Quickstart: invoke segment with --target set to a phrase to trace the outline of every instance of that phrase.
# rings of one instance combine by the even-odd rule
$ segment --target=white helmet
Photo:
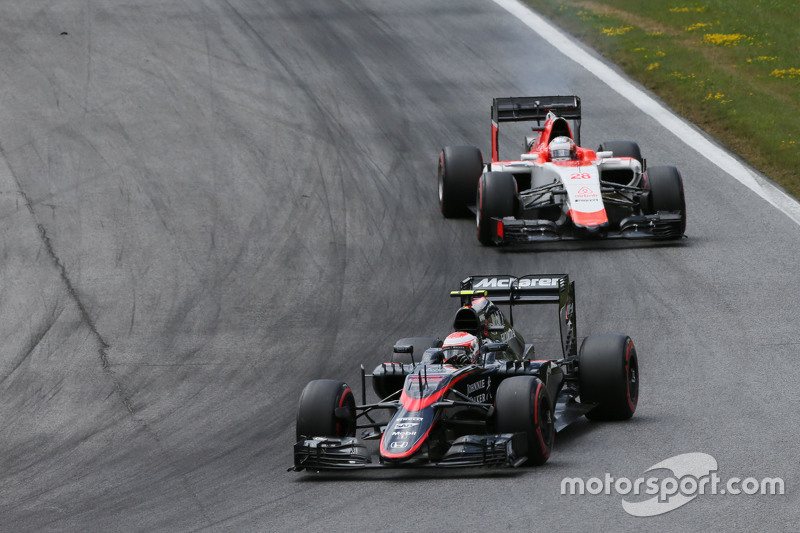
[[[572,160],[577,158],[577,151],[576,146],[572,139],[566,136],[559,136],[552,140],[549,145],[551,160],[556,161]]]
[[[447,336],[442,346],[442,350],[444,351],[445,361],[452,360],[463,363],[472,362],[477,358],[479,344],[478,340],[474,335],[464,332],[456,332]]]

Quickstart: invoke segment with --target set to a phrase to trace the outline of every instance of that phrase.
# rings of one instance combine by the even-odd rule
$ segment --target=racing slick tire
[[[646,173],[646,186],[649,190],[649,210],[652,215],[660,211],[676,212],[681,214],[681,229],[680,234],[672,238],[679,238],[684,234],[686,226],[686,206],[682,176],[675,166],[656,166],[648,169]]]
[[[610,151],[613,153],[613,157],[628,157],[636,159],[641,164],[643,164],[643,159],[641,155],[641,151],[639,146],[636,142],[630,141],[621,141],[606,141],[600,144],[597,151]]]
[[[441,347],[442,341],[436,338],[404,338],[396,341],[395,346],[413,346],[413,351],[411,354],[407,353],[393,353],[392,358],[392,363],[408,364],[412,364],[412,354],[413,356],[413,363],[420,363],[423,354],[428,348],[437,347]]]
[[[496,427],[498,433],[525,433],[527,437],[527,464],[534,465],[543,465],[549,457],[552,450],[555,433],[553,409],[544,382],[533,376],[515,376],[503,380],[497,390],[495,399]]]
[[[597,151],[611,151],[614,157],[629,157],[637,160],[644,169],[644,164],[639,145],[635,142],[631,141],[621,141],[606,141],[600,144]],[[628,170],[607,170],[602,173],[601,179],[622,185],[631,186],[640,186],[640,175],[633,173]]]
[[[355,398],[349,386],[341,381],[323,379],[309,382],[301,394],[297,409],[296,424],[296,437],[299,442],[302,438],[323,437],[350,437],[355,436],[356,422]]]
[[[442,149],[439,156],[438,173],[438,190],[440,210],[444,217],[451,218],[470,215],[468,207],[474,197],[478,182],[483,170],[483,159],[480,150],[473,146],[450,146]]]
[[[625,335],[615,334],[591,335],[585,338],[579,351],[579,382],[581,403],[597,403],[598,405],[585,416],[592,420],[625,420],[631,418],[635,411],[638,403],[639,383],[638,359],[635,347],[631,339]]]
[[[480,243],[487,246],[494,244],[493,226],[492,217],[501,218],[514,215],[517,189],[516,181],[512,173],[502,172],[487,172],[481,176],[478,187],[477,202],[477,236]]]

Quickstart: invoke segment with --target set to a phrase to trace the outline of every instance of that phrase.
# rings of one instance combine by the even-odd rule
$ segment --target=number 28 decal
[[[570,179],[576,180],[579,179],[591,179],[591,174],[587,173],[576,173],[570,175]]]

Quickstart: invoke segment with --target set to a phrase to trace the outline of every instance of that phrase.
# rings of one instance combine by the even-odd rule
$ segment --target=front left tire
[[[483,170],[483,159],[480,150],[473,146],[449,146],[442,149],[439,156],[438,173],[438,190],[440,211],[445,218],[452,218],[470,215],[469,206],[474,198],[478,180]]]
[[[323,379],[309,382],[302,392],[298,404],[296,418],[296,438],[299,442],[302,438],[322,437],[350,437],[355,436],[356,424],[356,406],[354,396],[348,385],[340,381]]]

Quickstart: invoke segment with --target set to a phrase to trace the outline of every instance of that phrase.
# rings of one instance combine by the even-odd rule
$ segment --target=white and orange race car
[[[480,149],[473,146],[447,146],[439,153],[438,186],[440,209],[444,217],[451,218],[475,214],[477,221],[477,237],[482,244],[516,244],[579,238],[628,238],[679,239],[684,235],[686,224],[686,207],[681,173],[673,166],[654,166],[647,169],[638,144],[631,141],[610,141],[601,143],[597,151],[580,147],[581,101],[576,95],[529,97],[495,98],[492,105],[491,161],[485,164]],[[535,121],[534,136],[525,138],[524,152],[518,160],[501,160],[499,156],[499,123]]]

